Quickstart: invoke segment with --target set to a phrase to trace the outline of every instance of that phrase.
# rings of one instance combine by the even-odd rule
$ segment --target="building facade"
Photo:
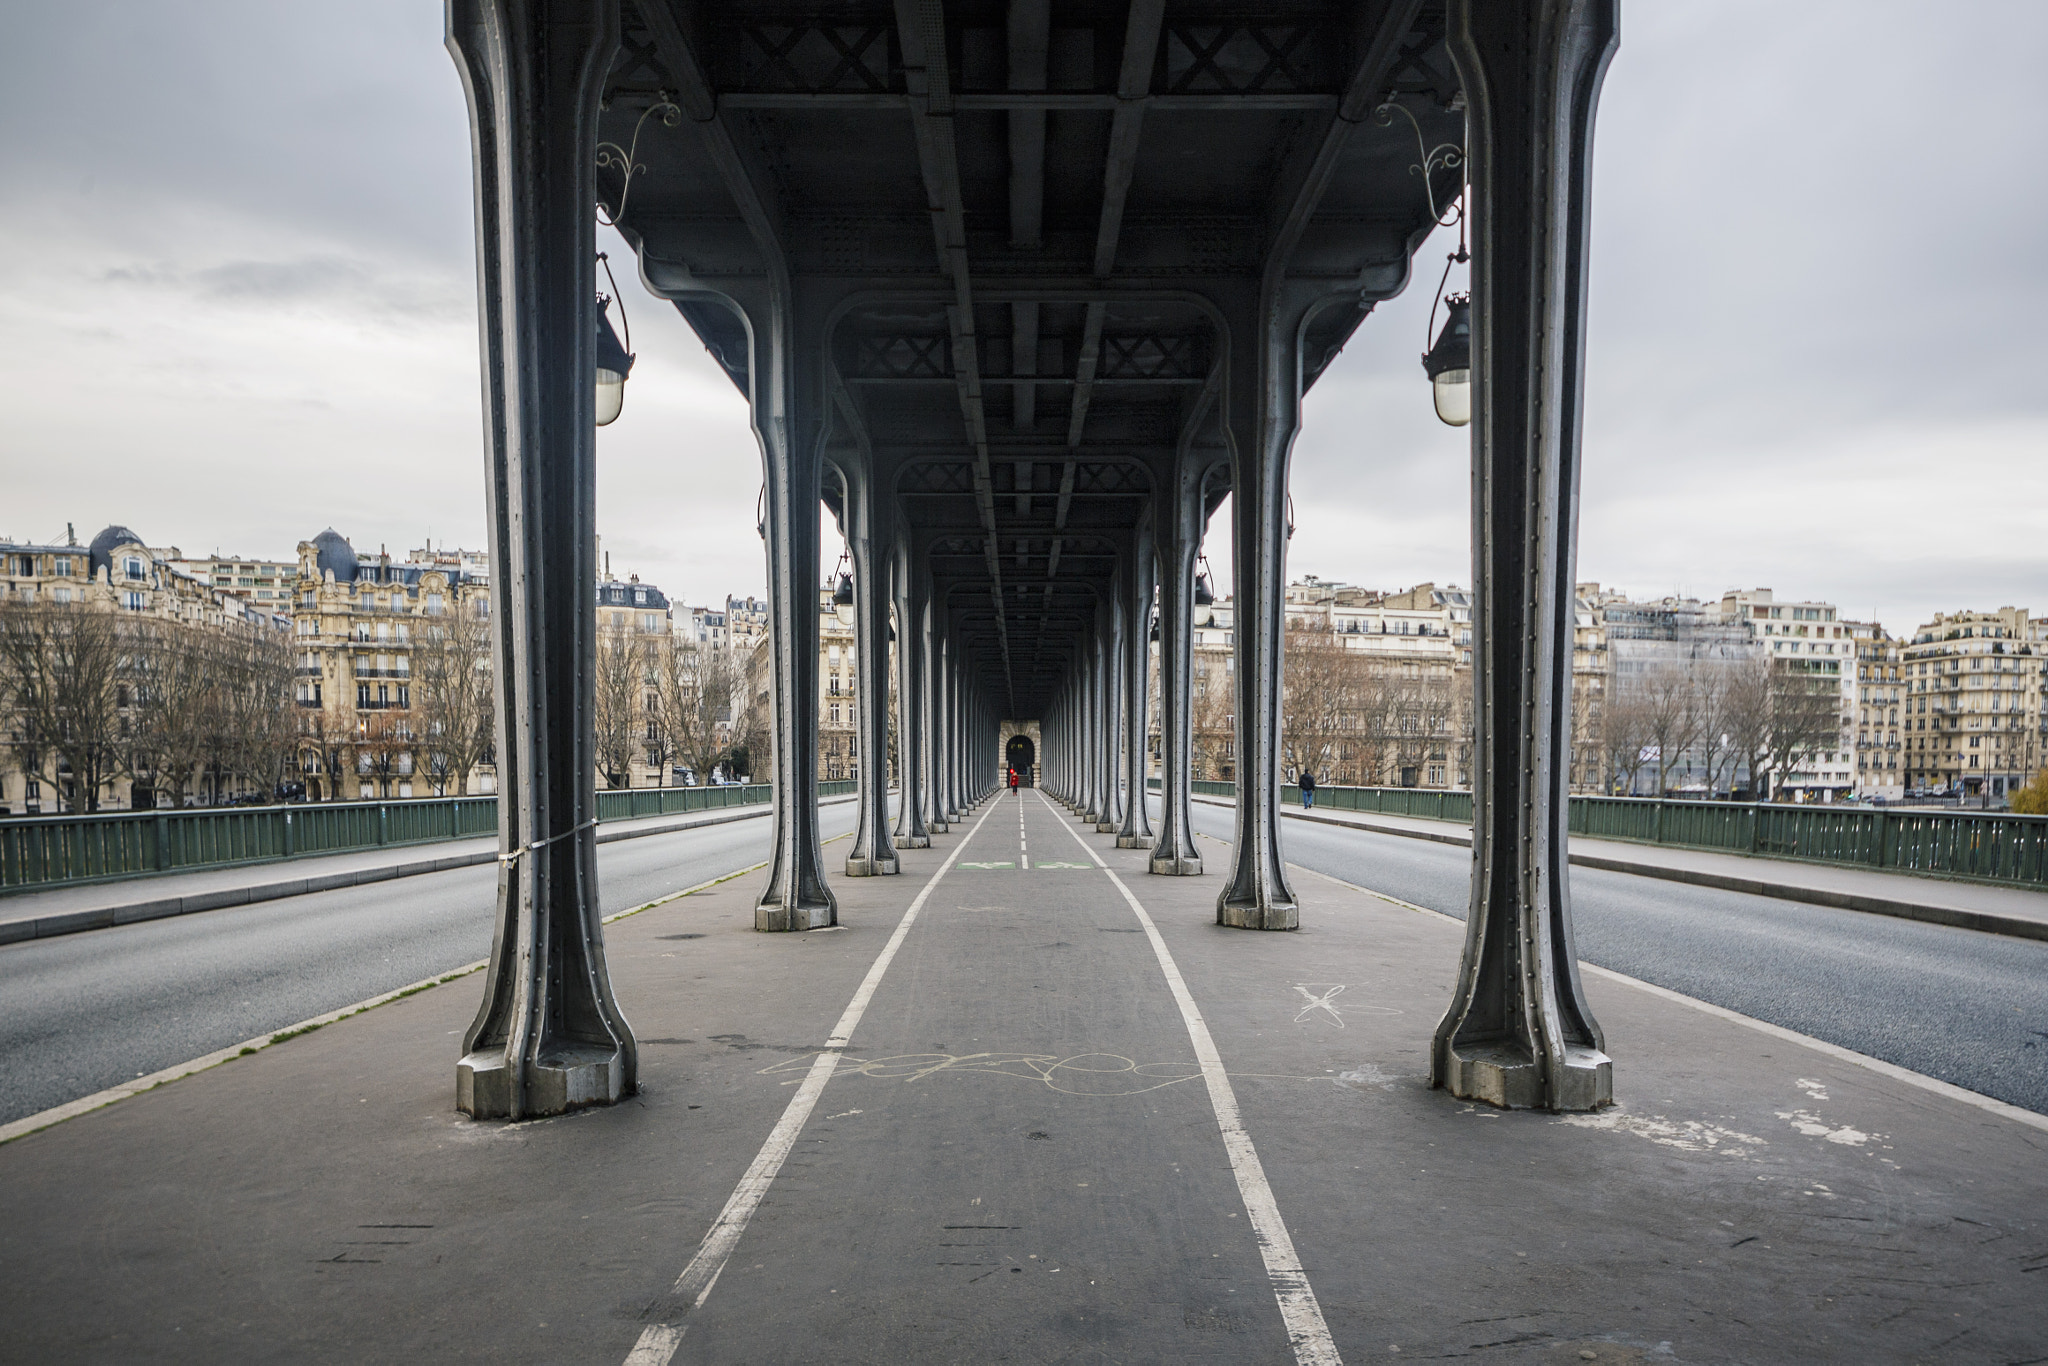
[[[1841,621],[1835,604],[1815,601],[1779,601],[1768,587],[1724,593],[1721,612],[1728,621],[1746,627],[1775,667],[1834,697],[1840,720],[1837,741],[1832,747],[1818,747],[1799,755],[1792,770],[1775,778],[1779,790],[1799,800],[1825,800],[1848,796],[1854,787],[1856,643],[1847,623]]]
[[[1905,742],[1903,777],[1908,795],[1946,795],[1998,805],[2044,767],[2044,722],[2042,702],[2048,631],[2023,608],[2004,608],[1935,615],[1901,649]]]
[[[342,534],[330,528],[299,544],[290,603],[301,780],[309,801],[378,800],[495,791],[495,767],[491,747],[489,599],[487,572],[434,558],[395,560],[386,552],[363,559]]]
[[[1905,751],[1901,738],[1905,688],[1902,642],[1891,636],[1878,623],[1847,623],[1856,651],[1851,708],[1855,718],[1855,773],[1853,796],[1864,800],[1897,801],[1906,795]]]

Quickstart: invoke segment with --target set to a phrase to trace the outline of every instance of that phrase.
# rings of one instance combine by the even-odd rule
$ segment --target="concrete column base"
[[[845,865],[845,875],[852,877],[897,875],[900,871],[898,860],[892,856],[881,858],[847,858]]]
[[[1148,869],[1149,874],[1168,876],[1199,876],[1203,874],[1203,866],[1200,857],[1176,857],[1171,855],[1155,856],[1150,862]]]
[[[922,849],[931,847],[931,842],[928,836],[905,836],[895,838],[894,843],[900,849]]]
[[[528,1070],[525,1100],[518,1115],[522,1119],[556,1115],[589,1106],[614,1104],[621,1098],[626,1067],[621,1049],[574,1044],[555,1047]],[[463,1057],[458,1064],[458,1109],[476,1119],[504,1119],[512,1115],[513,1070],[502,1052],[479,1051]]]
[[[1152,837],[1143,835],[1119,835],[1116,841],[1116,847],[1123,849],[1149,849],[1154,842]]]
[[[1261,905],[1254,903],[1227,903],[1219,903],[1217,914],[1218,924],[1228,927],[1261,930],[1294,930],[1299,927],[1297,906],[1292,903]]]
[[[1096,833],[1115,834],[1119,828],[1118,823],[1112,820],[1099,820],[1096,825]]]
[[[756,907],[756,930],[763,932],[793,932],[829,928],[836,925],[836,906],[831,904],[791,907],[778,904],[763,904]]]
[[[1612,1062],[1602,1051],[1568,1045],[1564,1066],[1558,1071],[1558,1094],[1546,1101],[1544,1068],[1516,1043],[1504,1041],[1496,1043],[1442,1044],[1437,1070],[1438,1084],[1458,1099],[1489,1104],[1504,1109],[1546,1108],[1561,1112],[1593,1111],[1612,1104]]]
[[[927,827],[929,832],[933,834],[946,834],[950,832],[948,823],[942,819],[928,822]]]

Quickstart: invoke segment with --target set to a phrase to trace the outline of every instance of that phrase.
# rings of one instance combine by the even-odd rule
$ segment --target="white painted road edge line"
[[[262,1050],[324,1026],[480,970],[488,965],[488,959],[473,962],[230,1046],[202,1056],[0,1126],[0,1144],[118,1102],[132,1096]],[[767,866],[765,862],[708,880],[604,918],[603,923],[608,924]]]
[[[1821,1039],[1810,1036],[1581,960],[1580,970],[1748,1028],[2023,1125],[2048,1132],[2048,1117]],[[1348,889],[1463,928],[1463,920],[1324,873],[1290,865]]]
[[[1239,1109],[1225,1066],[1194,1000],[1157,926],[1127,885],[1076,829],[1059,821],[1112,881],[1141,923],[1182,1016],[1205,1079],[1230,1163],[1272,1285],[1299,1366],[1341,1366],[1341,1359],[1287,1229]]]
[[[997,808],[993,803],[957,845],[948,852],[913,901],[870,968],[784,1112],[662,1304],[667,1312],[666,1321],[648,1324],[625,1360],[625,1366],[669,1366],[687,1328],[683,1316],[704,1304],[755,1211],[786,1160],[889,966],[938,883]]]

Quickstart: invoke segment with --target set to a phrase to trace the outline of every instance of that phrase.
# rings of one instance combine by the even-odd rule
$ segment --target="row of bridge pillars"
[[[619,29],[617,5],[596,0],[449,0],[449,41],[469,97],[475,155],[500,801],[499,916],[482,1005],[462,1044],[457,1103],[474,1116],[521,1118],[616,1101],[636,1086],[636,1043],[610,988],[596,894],[594,757],[595,534],[593,129]],[[1611,1101],[1611,1065],[1577,979],[1566,877],[1565,793],[1592,123],[1598,88],[1616,42],[1615,0],[1450,1],[1448,45],[1467,101],[1468,219],[1472,246],[1475,772],[1472,898],[1459,982],[1433,1043],[1433,1078],[1453,1094],[1509,1107],[1589,1109]],[[1188,820],[1192,575],[1209,481],[1227,464],[1233,503],[1237,806],[1232,866],[1219,888],[1218,921],[1245,929],[1288,930],[1300,923],[1280,844],[1278,794],[1287,465],[1300,414],[1303,336],[1320,309],[1358,300],[1288,274],[1285,253],[1274,248],[1262,282],[1217,285],[1206,293],[1226,357],[1214,395],[1226,453],[1212,461],[1183,450],[1078,641],[1043,721],[1047,785],[1122,846],[1149,849],[1152,872],[1183,876],[1203,871]],[[754,340],[746,374],[765,470],[774,709],[774,837],[756,928],[792,932],[837,923],[817,830],[818,508],[834,439],[821,376],[825,316],[777,259],[762,281],[727,284],[715,303],[747,317]],[[860,614],[861,805],[847,872],[888,876],[897,852],[950,829],[997,781],[999,715],[907,528],[850,459],[839,469]],[[1152,830],[1144,801],[1145,661],[1156,573],[1162,653],[1162,818]],[[887,636],[897,629],[900,814],[888,822]]]

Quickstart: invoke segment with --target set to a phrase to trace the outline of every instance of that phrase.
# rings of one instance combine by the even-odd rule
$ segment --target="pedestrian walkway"
[[[0,1308],[13,1358],[38,1361],[947,1362],[1327,1362],[1483,1353],[1511,1361],[2030,1359],[2046,1351],[2039,1305],[2048,1122],[1589,968],[1588,990],[1616,1062],[1617,1107],[1597,1115],[1500,1114],[1427,1087],[1427,1045],[1456,973],[1462,926],[1305,873],[1299,933],[1228,931],[1213,924],[1218,877],[1162,878],[1030,789],[993,798],[890,878],[833,879],[843,927],[781,936],[751,930],[755,878],[730,880],[615,922],[605,931],[613,981],[639,1042],[641,1094],[616,1107],[517,1125],[469,1122],[453,1111],[454,1066],[479,979],[464,977],[0,1146]]]
[[[2048,939],[2048,892],[1964,882],[1918,875],[1572,835],[1569,848],[1573,864],[1716,888],[2029,938]],[[1470,847],[1470,827],[1452,822],[1375,813],[1289,808],[1282,812],[1288,819]],[[1197,797],[1197,803],[1235,807],[1229,800]]]
[[[388,847],[97,883],[72,884],[0,897],[0,944],[73,933],[488,863],[498,856],[497,836]],[[760,817],[772,811],[766,803],[687,815],[667,814],[601,824],[597,836],[599,843],[662,834]],[[821,807],[852,802],[854,797],[824,798]]]

